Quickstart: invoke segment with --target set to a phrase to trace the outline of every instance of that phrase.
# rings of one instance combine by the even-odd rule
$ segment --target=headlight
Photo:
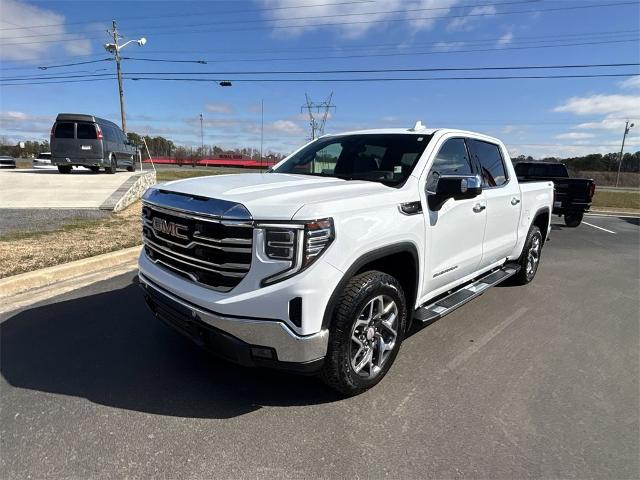
[[[305,222],[258,225],[258,228],[263,228],[265,232],[264,237],[264,252],[269,259],[287,261],[288,265],[284,270],[263,280],[261,284],[266,285],[272,284],[290,277],[309,267],[329,246],[335,238],[333,220],[329,218]]]

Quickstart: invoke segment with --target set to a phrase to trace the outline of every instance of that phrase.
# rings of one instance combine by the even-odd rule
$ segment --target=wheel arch
[[[543,245],[546,241],[549,233],[550,227],[550,218],[551,212],[548,207],[543,207],[538,210],[534,216],[532,224],[538,227],[542,234]]]
[[[408,310],[407,326],[411,323],[419,282],[419,261],[418,248],[411,242],[402,242],[373,250],[362,255],[351,264],[335,288],[325,308],[322,324],[323,329],[329,328],[335,307],[342,291],[349,280],[354,276],[365,271],[376,270],[389,274],[399,281],[405,294]]]

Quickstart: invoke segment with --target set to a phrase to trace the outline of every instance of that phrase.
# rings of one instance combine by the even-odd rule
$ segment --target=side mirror
[[[451,197],[455,200],[470,199],[480,195],[482,191],[482,185],[480,177],[472,175],[467,176],[449,175],[443,175],[438,178],[435,188],[435,192],[427,191],[428,197],[429,205],[432,210],[439,210],[444,203]]]

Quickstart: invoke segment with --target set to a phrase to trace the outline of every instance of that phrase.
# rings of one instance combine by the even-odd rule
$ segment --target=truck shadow
[[[0,372],[10,385],[19,388],[85,398],[98,404],[154,414],[198,418],[229,418],[252,412],[264,406],[297,406],[337,401],[339,397],[313,377],[296,376],[274,371],[244,368],[220,360],[201,350],[157,320],[148,310],[137,285],[133,283],[122,289],[33,308],[16,314],[0,324]]]

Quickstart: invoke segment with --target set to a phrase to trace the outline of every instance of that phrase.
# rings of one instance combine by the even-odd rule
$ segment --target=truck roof
[[[80,121],[100,123],[106,123],[111,125],[115,125],[114,123],[108,120],[102,118],[87,114],[69,113],[59,113],[56,118],[56,122],[61,121]]]
[[[436,133],[447,134],[451,133],[463,136],[481,137],[486,140],[498,143],[502,143],[499,139],[477,132],[448,128],[429,128],[423,127],[418,129],[410,128],[392,128],[374,129],[358,130],[325,135],[328,136],[345,135],[362,134],[360,135],[376,134],[419,134],[432,135]]]

